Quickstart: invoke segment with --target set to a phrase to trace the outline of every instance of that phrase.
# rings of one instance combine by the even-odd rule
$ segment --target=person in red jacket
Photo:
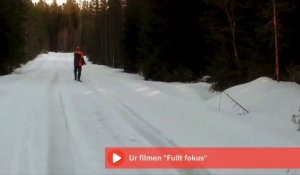
[[[83,59],[83,54],[81,50],[80,51],[80,47],[76,47],[76,49],[74,53],[74,72],[75,80],[80,81],[81,81],[80,78],[81,76],[82,66],[86,64],[84,58]]]

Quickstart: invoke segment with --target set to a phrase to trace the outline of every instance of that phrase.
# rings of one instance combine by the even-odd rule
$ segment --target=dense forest
[[[204,75],[210,75],[213,89],[219,90],[263,76],[267,76],[282,81],[293,81],[300,82],[300,60],[298,51],[300,50],[300,19],[300,0],[161,0],[84,0],[78,1],[68,0],[62,5],[58,5],[55,0],[49,4],[42,0],[35,4],[28,0],[0,0],[0,36],[2,40],[0,47],[2,55],[0,59],[0,75],[6,75],[22,64],[32,59],[42,52],[52,51],[57,52],[71,52],[79,45],[92,62],[118,68],[122,68],[125,72],[141,74],[146,80],[192,82],[199,81]]]

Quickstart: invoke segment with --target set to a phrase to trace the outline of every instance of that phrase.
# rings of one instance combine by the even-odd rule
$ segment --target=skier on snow
[[[83,59],[83,54],[80,49],[81,48],[77,46],[75,51],[74,54],[74,72],[75,80],[80,81],[81,81],[80,78],[81,74],[82,66],[86,64],[84,58]]]

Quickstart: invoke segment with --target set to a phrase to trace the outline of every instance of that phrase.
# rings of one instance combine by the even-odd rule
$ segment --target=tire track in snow
[[[56,69],[47,91],[48,93],[48,97],[49,109],[48,114],[49,123],[48,127],[49,135],[49,139],[48,162],[48,174],[74,174],[74,169],[73,160],[70,143],[69,130],[68,123],[64,109],[64,105],[62,99],[59,89],[58,73]]]
[[[123,117],[128,115],[133,117],[127,118],[125,119],[133,128],[154,146],[157,147],[178,147],[178,145],[170,139],[166,137],[156,128],[146,121],[132,109],[122,102],[115,97],[114,97],[110,94],[106,92],[107,93],[105,93],[112,103],[120,113],[124,113],[124,111],[127,111],[125,115],[122,115]],[[177,172],[181,175],[209,175],[208,171],[204,170],[199,171],[189,170],[177,170]]]
[[[109,92],[102,89],[101,91],[97,90],[96,88],[92,86],[88,86],[88,84],[84,84],[85,87],[96,94],[97,94],[101,97],[98,98],[104,98],[111,103],[114,107],[121,115],[124,119],[124,121],[128,122],[132,127],[138,133],[152,145],[158,147],[156,146],[163,147],[178,147],[178,145],[170,139],[166,137],[156,128],[146,121],[138,114],[128,106],[121,101],[116,97],[115,97],[110,93]],[[181,175],[207,175],[211,174],[208,171],[204,170],[174,170],[176,171]],[[91,82],[88,77],[83,76],[90,82]],[[132,116],[130,117],[124,117],[126,116]]]
[[[117,111],[122,115],[119,116],[133,116],[124,118],[124,121],[128,122],[133,129],[134,129],[140,134],[151,144],[154,146],[165,146],[163,147],[172,146],[176,146],[173,142],[162,136],[162,135],[159,130],[152,126],[148,123],[146,121],[142,120],[140,116],[124,104],[123,104],[115,98],[108,92],[103,90],[100,91],[93,87],[86,84],[84,84],[85,87],[94,94],[98,94],[99,98],[105,98],[107,102],[111,102],[108,104],[112,104]]]

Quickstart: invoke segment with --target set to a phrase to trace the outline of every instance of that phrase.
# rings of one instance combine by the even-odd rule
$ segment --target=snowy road
[[[277,127],[276,123],[268,128],[257,124],[253,118],[237,119],[235,114],[217,111],[212,104],[217,95],[209,92],[207,84],[193,84],[146,82],[139,76],[126,74],[118,70],[96,65],[89,64],[83,68],[82,83],[74,81],[72,69],[73,62],[72,54],[50,53],[45,55],[41,55],[18,70],[12,75],[0,77],[0,174],[155,174],[210,174],[235,173],[239,174],[253,172],[212,170],[208,171],[200,170],[191,171],[159,170],[104,170],[104,147],[171,146],[187,146],[191,147],[200,146],[300,146],[299,135],[290,125],[290,121],[285,119],[276,121],[284,125]],[[269,171],[257,170],[256,173],[285,174],[286,170]],[[288,109],[294,109],[300,100],[296,100]],[[277,129],[285,130],[279,134],[272,132]],[[294,88],[295,93],[300,92],[299,88]],[[289,173],[298,173],[292,169]],[[262,122],[268,119],[259,118]],[[257,112],[257,116],[264,115]],[[287,127],[291,127],[290,131]]]
[[[118,100],[113,94],[111,87],[122,85],[110,78],[109,73],[115,72],[102,72],[97,75],[97,69],[91,65],[83,71],[83,83],[75,82],[73,78],[72,67],[72,54],[53,54],[47,55],[42,55],[21,69],[17,70],[15,74],[9,76],[1,77],[1,117],[0,174],[25,174],[29,173],[56,174],[127,174],[129,171],[104,171],[104,148],[110,146],[173,146],[171,142],[161,135],[157,129],[146,122],[133,110]],[[166,171],[162,172],[151,170],[149,174],[157,173],[180,174],[174,171]],[[142,173],[135,170],[136,174]]]

